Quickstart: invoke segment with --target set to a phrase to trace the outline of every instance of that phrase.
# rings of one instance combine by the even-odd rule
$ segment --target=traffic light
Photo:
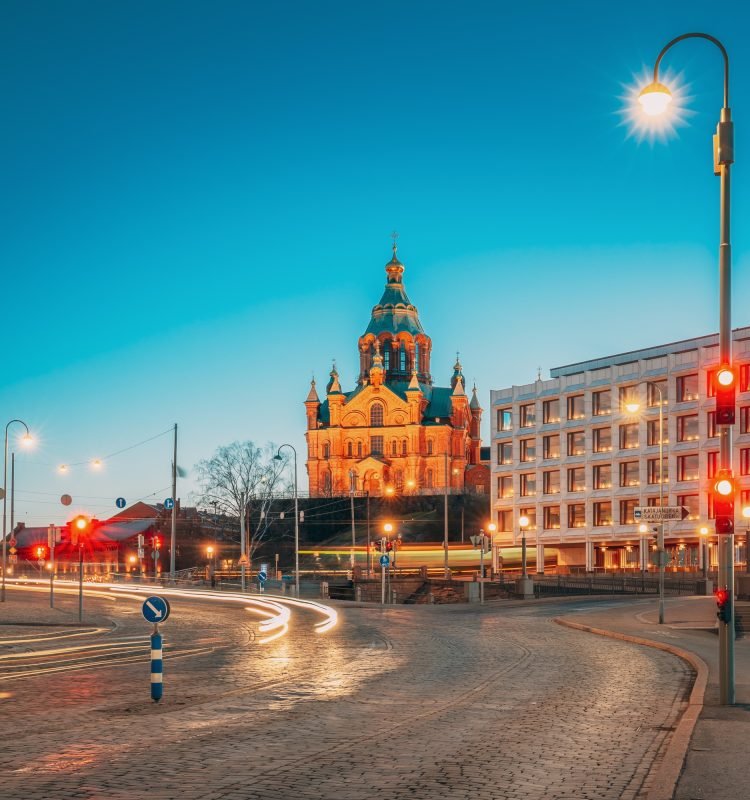
[[[152,541],[153,548],[156,550],[159,550],[161,546],[161,540],[159,536],[153,536]]]
[[[393,542],[389,540],[386,544],[386,551],[389,552],[393,550]]]
[[[716,406],[715,421],[717,425],[732,425],[735,423],[736,387],[736,376],[734,371],[730,365],[721,365],[714,374],[714,386],[716,398]]]
[[[732,534],[734,530],[734,505],[736,489],[734,480],[731,470],[723,469],[717,472],[714,482],[712,492],[716,530],[717,534]]]
[[[727,624],[731,622],[731,596],[729,591],[726,587],[722,589],[718,589],[714,592],[717,604],[717,618],[722,622]]]
[[[45,545],[40,545],[35,547],[35,555],[38,560],[45,560],[47,553],[47,549]]]
[[[80,537],[87,535],[90,531],[91,523],[90,519],[84,515],[79,515],[74,518],[70,524],[71,544],[74,546],[78,545]]]

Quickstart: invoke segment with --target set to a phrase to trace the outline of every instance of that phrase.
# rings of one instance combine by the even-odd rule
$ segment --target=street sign
[[[117,508],[121,509],[125,507],[126,506],[126,502],[125,498],[122,497],[118,497],[115,502]]]
[[[634,511],[634,519],[637,521],[651,522],[682,521],[690,514],[689,509],[683,506],[666,506],[662,507],[656,506],[648,506],[644,507],[636,507]]]
[[[142,560],[145,556],[145,551],[143,547],[139,547],[137,551],[137,557]]]
[[[15,547],[17,544],[17,539],[13,536],[12,535],[8,542],[11,547]]]
[[[40,557],[37,561],[37,562],[40,567],[42,566],[46,563],[45,559],[41,558]]]
[[[390,564],[390,559],[388,555],[385,554],[380,556],[379,562],[382,567],[386,567]]]
[[[164,506],[166,510],[171,510],[174,506],[174,502],[173,498],[169,497],[170,498],[166,498],[164,502]]]
[[[142,611],[144,617],[147,622],[154,623],[164,622],[169,617],[170,611],[170,605],[166,599],[158,596],[150,596],[143,602]]]
[[[11,546],[9,549],[10,554],[12,555],[16,554],[17,550],[15,546]]]
[[[240,558],[238,562],[239,566],[249,566],[250,563],[247,555],[243,554]]]
[[[60,499],[61,504],[65,506],[70,506],[72,503],[72,497],[68,494],[63,494]]]
[[[18,556],[14,554],[10,554],[9,557],[9,563],[12,564],[16,564],[18,560]]]
[[[268,577],[267,572],[266,572],[262,570],[260,571],[259,571],[257,576],[259,581],[262,583],[266,581]]]

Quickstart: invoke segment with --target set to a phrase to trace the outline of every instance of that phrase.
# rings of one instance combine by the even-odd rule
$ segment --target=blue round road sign
[[[389,556],[384,554],[380,556],[379,562],[381,566],[385,567],[389,565],[390,561],[390,560]]]
[[[261,582],[265,582],[267,579],[267,573],[262,570],[258,572],[258,580]]]
[[[174,502],[173,498],[170,497],[165,499],[164,504],[165,509],[170,510],[174,507]]]
[[[144,617],[147,622],[154,623],[164,622],[169,617],[170,611],[170,605],[166,599],[158,596],[150,596],[143,602],[142,611]]]
[[[116,507],[121,509],[125,507],[126,506],[126,502],[125,498],[119,497],[115,500]]]

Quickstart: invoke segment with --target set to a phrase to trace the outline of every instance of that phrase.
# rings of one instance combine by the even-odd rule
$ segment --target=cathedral
[[[480,463],[480,427],[482,410],[474,387],[471,398],[467,397],[461,364],[457,357],[449,387],[434,387],[431,371],[431,340],[422,327],[416,307],[410,302],[403,284],[404,265],[398,260],[395,241],[392,258],[385,266],[387,277],[384,293],[372,312],[368,327],[358,341],[360,368],[356,389],[344,392],[334,364],[322,403],[313,380],[305,403],[307,422],[307,467],[311,497],[364,492],[374,496],[392,494],[439,494],[447,488],[454,492],[486,490],[487,468]]]

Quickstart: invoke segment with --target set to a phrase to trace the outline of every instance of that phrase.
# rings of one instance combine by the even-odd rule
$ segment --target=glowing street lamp
[[[706,525],[699,527],[700,541],[700,545],[702,550],[703,572],[703,579],[706,580],[708,575],[708,562],[709,558],[708,541],[709,529]]]
[[[518,520],[519,527],[522,535],[522,578],[525,579],[528,577],[527,572],[527,559],[526,536],[526,530],[530,523],[528,516],[524,515],[521,515]]]
[[[667,43],[659,53],[654,64],[653,83],[642,92],[639,98],[640,104],[647,114],[656,115],[664,112],[671,104],[666,99],[669,90],[659,83],[659,67],[664,56],[674,45],[684,40],[697,38],[707,40],[717,47],[723,59],[723,104],[713,141],[714,174],[720,177],[719,310],[719,361],[722,371],[732,371],[731,334],[731,265],[730,222],[730,168],[734,160],[734,144],[733,125],[729,103],[729,59],[726,49],[717,38],[701,32],[690,32],[677,37]],[[734,704],[734,620],[731,608],[725,624],[719,626],[719,644],[720,702],[724,705]],[[719,537],[719,586],[727,588],[730,597],[734,594],[734,540],[731,529]],[[717,402],[716,422],[720,432],[720,470],[731,474],[731,427],[734,421],[734,414],[720,415]],[[733,387],[733,380],[724,388]],[[717,384],[717,401],[720,395]]]
[[[286,447],[292,450],[293,454],[294,470],[294,491],[295,513],[295,596],[299,598],[299,519],[298,496],[297,449],[292,445],[287,443],[280,445],[274,458],[275,460],[282,461],[281,450]]]

